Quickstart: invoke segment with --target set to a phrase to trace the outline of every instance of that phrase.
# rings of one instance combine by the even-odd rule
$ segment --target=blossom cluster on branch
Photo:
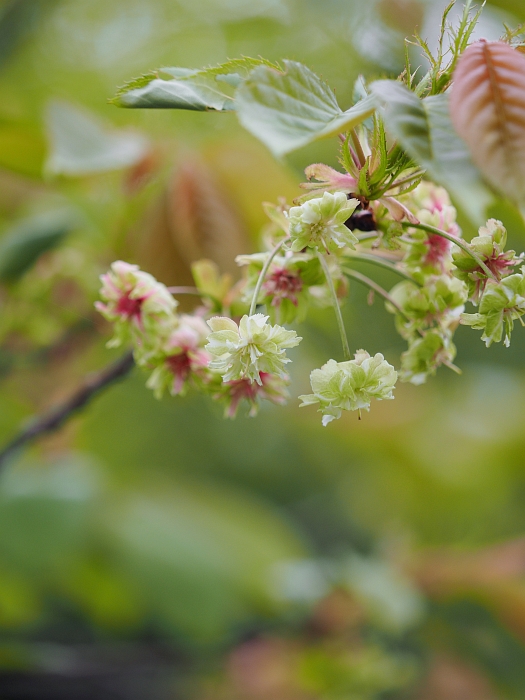
[[[244,273],[243,283],[216,297],[200,285],[200,266],[211,266],[208,260],[195,265],[196,290],[203,299],[193,314],[178,314],[178,304],[168,288],[134,265],[118,260],[102,278],[101,300],[96,307],[116,328],[110,347],[132,343],[137,364],[151,373],[146,383],[160,399],[165,391],[182,396],[192,387],[225,404],[225,415],[234,417],[241,402],[248,403],[250,415],[255,415],[262,399],[281,405],[288,397],[287,351],[298,345],[302,338],[282,325],[305,320],[311,307],[334,308],[343,346],[343,361],[332,359],[311,373],[312,394],[300,396],[302,406],[317,405],[324,425],[341,416],[342,411],[369,410],[372,400],[392,399],[397,378],[420,385],[442,365],[457,371],[453,335],[460,323],[482,330],[486,345],[503,340],[508,346],[514,322],[525,314],[525,266],[514,272],[523,257],[505,249],[507,233],[502,223],[491,218],[470,244],[462,240],[455,210],[446,191],[416,175],[407,187],[393,186],[387,207],[383,195],[369,200],[357,191],[356,179],[318,163],[306,170],[311,180],[303,186],[311,191],[292,206],[265,206],[271,221],[265,237],[265,250],[236,258]],[[387,310],[395,315],[395,327],[407,344],[407,350],[401,355],[399,372],[379,352],[373,356],[361,349],[351,356],[340,306],[348,291],[349,280],[366,284],[383,295]],[[388,292],[354,269],[354,262],[374,262],[399,274],[403,279]],[[356,162],[357,158],[346,140],[342,150]],[[464,313],[467,301],[478,307],[477,313]],[[358,212],[366,212],[366,226]]]

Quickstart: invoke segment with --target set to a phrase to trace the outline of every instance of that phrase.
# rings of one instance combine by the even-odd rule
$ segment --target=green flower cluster
[[[390,295],[395,304],[387,303],[387,309],[396,314],[396,326],[399,332],[408,342],[408,350],[402,354],[400,378],[414,384],[424,383],[429,375],[435,374],[437,368],[443,364],[451,367],[456,354],[456,349],[452,341],[453,335],[467,299],[466,285],[456,278],[446,275],[428,277],[420,288],[414,283],[407,281],[402,282],[391,290]]]
[[[311,306],[326,307],[331,303],[324,274],[317,256],[310,253],[295,253],[288,251],[281,255],[276,255],[273,259],[258,296],[257,304],[265,304],[270,320],[282,323],[290,323],[304,320]],[[238,264],[246,267],[246,280],[243,292],[243,302],[250,304],[262,269],[270,254],[269,251],[250,255],[242,255],[235,258]],[[344,282],[339,267],[333,266],[333,283],[338,287]]]
[[[97,308],[115,327],[115,335],[108,345],[115,347],[125,342],[132,342],[136,364],[151,373],[146,385],[160,398],[167,391],[173,395],[185,395],[189,388],[197,389],[224,404],[226,417],[234,417],[241,402],[245,401],[250,406],[250,416],[257,413],[261,399],[282,405],[288,397],[287,388],[289,380],[282,369],[287,361],[284,349],[297,345],[300,340],[294,331],[287,331],[279,326],[270,326],[260,314],[242,318],[240,328],[230,319],[210,319],[209,324],[215,332],[210,333],[204,317],[209,313],[206,307],[199,307],[194,314],[176,314],[177,303],[167,288],[134,265],[117,260],[102,280],[101,295],[104,301],[95,303]]]
[[[400,249],[384,251],[375,262],[377,249],[388,245],[380,231],[364,234],[362,241],[375,238],[373,245],[357,250],[358,238],[350,229],[356,221],[347,222],[359,202],[340,191],[326,192],[295,207],[267,205],[272,251],[238,256],[236,262],[247,271],[240,285],[220,275],[211,262],[201,261],[195,265],[195,281],[205,302],[192,314],[177,314],[177,304],[167,288],[136,266],[118,260],[102,278],[101,302],[96,303],[100,312],[116,326],[111,346],[132,342],[137,364],[151,372],[147,384],[159,398],[167,391],[174,395],[184,395],[192,387],[225,404],[226,416],[234,417],[241,402],[247,403],[253,416],[264,399],[280,405],[288,398],[287,351],[302,341],[294,330],[288,330],[279,324],[303,320],[311,306],[334,306],[345,353],[349,355],[340,302],[347,290],[344,274],[384,294],[388,311],[395,314],[396,329],[409,345],[401,357],[400,380],[420,385],[442,365],[458,371],[453,363],[457,352],[452,338],[460,322],[483,331],[482,338],[488,346],[499,341],[509,344],[514,322],[525,315],[525,264],[519,273],[511,272],[522,259],[506,249],[507,232],[501,223],[491,218],[469,245],[461,241],[455,211],[445,190],[424,181],[398,200],[388,195],[377,200],[404,233],[398,239]],[[302,406],[318,405],[325,425],[341,416],[343,410],[369,410],[372,399],[391,399],[398,374],[380,353],[372,357],[360,349],[353,360],[338,362],[332,359],[311,373],[312,394],[301,396]],[[345,267],[358,261],[379,263],[409,277],[387,292],[359,272]],[[329,168],[330,179],[338,177],[337,186],[358,186]],[[248,303],[252,309],[264,304],[268,313],[244,313]],[[467,300],[479,305],[476,313],[464,313]],[[317,165],[314,176],[326,175],[326,166]],[[370,205],[372,219],[379,209]],[[454,246],[450,237],[456,238],[461,245]]]
[[[393,391],[397,378],[397,371],[384,359],[383,355],[379,353],[372,357],[365,350],[359,350],[355,355],[355,359],[339,363],[332,359],[320,368],[312,371],[310,378],[313,393],[299,397],[302,401],[301,407],[319,404],[319,410],[323,415],[322,423],[324,427],[333,420],[341,417],[343,410],[369,410],[372,399],[380,400],[393,399]]]
[[[507,240],[507,230],[500,221],[491,218],[485,226],[479,229],[479,235],[470,241],[470,248],[487,267],[497,281],[512,273],[512,268],[523,261],[521,257],[517,257],[514,250],[505,251]],[[482,269],[474,258],[462,249],[458,249],[452,255],[455,268],[454,275],[466,283],[468,288],[469,298],[475,304],[479,303],[488,279],[486,272]]]
[[[461,314],[461,323],[483,331],[481,338],[488,348],[492,343],[499,343],[504,337],[504,345],[508,348],[515,320],[520,320],[524,326],[522,317],[525,313],[525,266],[521,266],[521,273],[512,274],[499,281],[488,279],[479,303],[479,311],[473,314],[465,313]]]

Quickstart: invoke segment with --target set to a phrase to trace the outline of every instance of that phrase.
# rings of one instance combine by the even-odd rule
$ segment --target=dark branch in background
[[[54,407],[46,414],[35,420],[0,451],[0,468],[4,466],[6,462],[17,450],[43,435],[53,432],[61,427],[74,413],[88,404],[95,395],[116,381],[128,375],[134,366],[133,353],[129,352],[118,360],[99,372],[87,376],[83,384],[70,398],[63,403]]]

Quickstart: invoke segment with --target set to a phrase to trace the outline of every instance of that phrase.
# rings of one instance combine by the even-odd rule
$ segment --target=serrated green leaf
[[[235,108],[232,99],[234,90],[246,77],[253,68],[262,65],[266,65],[278,70],[278,66],[264,60],[245,57],[228,61],[217,66],[203,69],[193,69],[177,67],[164,68],[157,72],[141,76],[120,88],[112,102],[120,106],[131,108],[151,108],[184,109],[196,111],[230,111]],[[161,78],[162,73],[171,76],[168,80]]]
[[[0,241],[0,282],[14,282],[33,266],[42,254],[58,246],[73,229],[76,224],[75,218],[70,210],[61,210],[37,215],[19,223],[9,231]]]
[[[129,167],[139,161],[146,153],[148,146],[146,139],[137,132],[110,130],[97,117],[66,102],[56,101],[47,106],[46,123],[50,146],[50,152],[45,168],[46,172],[54,175],[81,176]]]
[[[399,82],[391,80],[381,80],[371,84],[370,89],[383,106],[383,115],[386,127],[390,134],[395,137],[410,156],[423,168],[427,171],[429,177],[446,188],[454,200],[458,202],[474,223],[479,225],[486,220],[486,210],[495,197],[485,184],[479,171],[472,162],[466,145],[454,131],[450,119],[447,95],[437,95],[421,99]]]
[[[198,77],[196,70],[195,79],[190,80],[186,77],[167,80],[156,78],[143,87],[130,90],[119,95],[114,101],[117,105],[129,108],[182,109],[197,111],[231,111],[233,107],[231,96],[210,84],[209,80]]]
[[[375,96],[368,96],[345,112],[341,110],[332,91],[326,83],[304,65],[293,61],[284,61],[285,73],[280,72],[266,66],[255,68],[237,90],[235,97],[240,121],[245,128],[258,138],[278,157],[318,139],[351,129],[366,119],[375,111],[376,100]]]

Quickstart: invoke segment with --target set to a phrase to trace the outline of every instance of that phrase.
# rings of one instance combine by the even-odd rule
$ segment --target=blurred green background
[[[285,408],[265,407],[257,419],[223,420],[221,408],[197,396],[156,402],[139,371],[97,398],[60,431],[10,459],[0,476],[0,698],[275,700],[355,700],[407,698],[418,700],[484,700],[525,698],[525,335],[518,333],[511,349],[484,347],[476,333],[461,327],[457,335],[461,378],[443,369],[426,387],[398,386],[395,402],[380,403],[359,422],[353,414],[323,429],[314,410],[299,410],[295,399]],[[336,140],[312,145],[279,164],[228,115],[118,109],[107,102],[118,86],[133,76],[161,66],[199,67],[242,55],[301,60],[330,83],[343,109],[349,105],[356,76],[397,75],[403,64],[403,38],[416,30],[433,42],[444,3],[430,0],[197,0],[11,0],[0,3],[0,440],[5,443],[30,419],[71,394],[87,373],[104,367],[118,355],[104,347],[111,331],[93,310],[101,274],[116,257],[136,262],[167,284],[190,284],[190,262],[206,256],[232,272],[234,255],[255,249],[264,218],[261,202],[298,196],[303,167],[318,160],[336,165]],[[344,309],[352,347],[383,352],[396,366],[403,347],[381,302],[369,306],[363,289],[352,286]],[[299,329],[305,340],[294,356],[292,396],[307,391],[309,371],[339,352],[333,315],[323,310]],[[498,0],[487,5],[477,35],[493,39],[525,19],[523,0]],[[525,248],[525,229],[512,210],[493,212],[508,225],[513,248]],[[387,286],[396,282],[386,271],[375,278]]]

